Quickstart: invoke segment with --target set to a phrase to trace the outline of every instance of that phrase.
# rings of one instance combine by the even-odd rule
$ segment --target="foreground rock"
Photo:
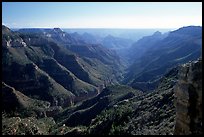
[[[176,120],[175,133],[173,134],[181,135],[202,134],[202,82],[202,61],[200,58],[200,60],[185,64],[182,66],[179,75],[179,80],[176,86],[175,85],[176,105]]]

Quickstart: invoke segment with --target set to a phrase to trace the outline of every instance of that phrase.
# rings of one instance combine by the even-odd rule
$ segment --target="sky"
[[[52,28],[56,27],[65,28],[178,28],[191,25],[202,26],[202,2],[2,2],[2,24],[7,26],[11,28]]]

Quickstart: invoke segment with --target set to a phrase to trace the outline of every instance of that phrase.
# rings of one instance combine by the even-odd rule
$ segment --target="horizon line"
[[[123,27],[119,28],[120,27],[113,28],[115,27],[72,27],[74,28],[70,27],[56,27],[58,26],[54,27],[9,27],[6,25],[2,24],[3,27],[3,25],[11,29],[27,29],[31,28],[36,29],[51,29],[55,28],[68,29],[175,29],[184,27],[193,26],[197,26],[202,27],[202,25],[186,25],[179,27],[163,28],[165,27],[158,28],[160,27],[155,28],[151,27],[144,28],[146,27],[141,28],[133,27],[132,28],[126,27],[128,28]]]

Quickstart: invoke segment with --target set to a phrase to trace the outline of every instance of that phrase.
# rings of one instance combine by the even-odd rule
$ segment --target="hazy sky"
[[[51,28],[55,27],[66,28],[178,28],[183,26],[194,25],[202,26],[202,2],[58,2],[60,3],[54,2],[2,2],[2,23],[7,26],[11,28],[36,27],[34,28],[42,27]]]

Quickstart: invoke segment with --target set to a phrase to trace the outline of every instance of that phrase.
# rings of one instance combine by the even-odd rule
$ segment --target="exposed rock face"
[[[174,134],[180,135],[189,134],[187,135],[194,134],[202,134],[202,82],[202,59],[200,59],[200,60],[188,63],[183,65],[179,73],[179,80],[174,90],[175,90],[176,100],[175,99],[176,107],[176,121],[175,130]]]

